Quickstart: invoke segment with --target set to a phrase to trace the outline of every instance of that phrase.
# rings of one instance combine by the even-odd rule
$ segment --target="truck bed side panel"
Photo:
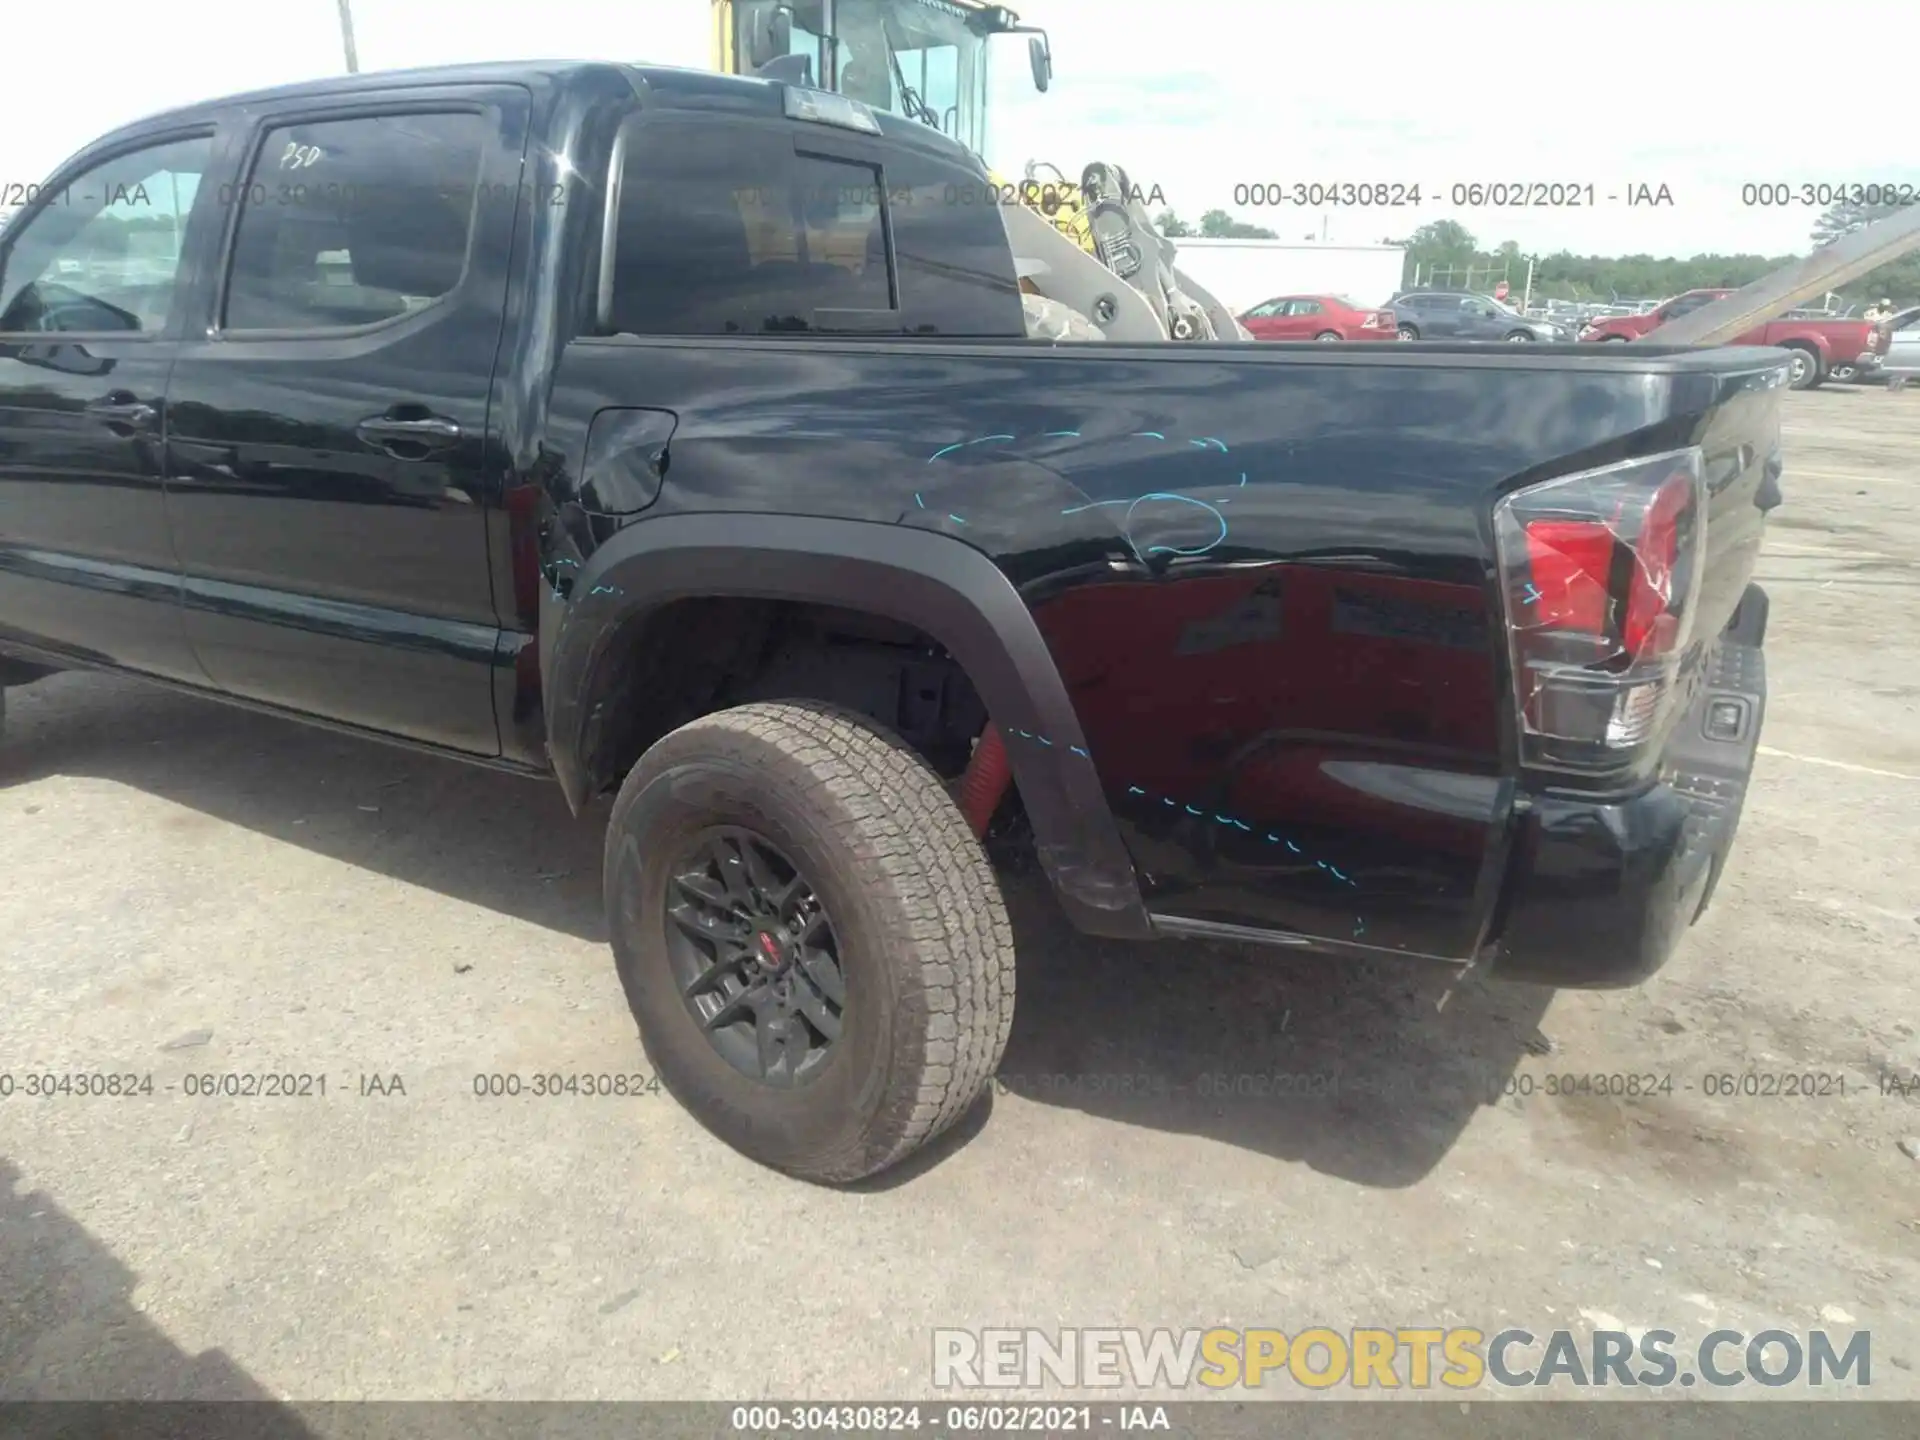
[[[1718,381],[1688,360],[1545,355],[1521,361],[1440,351],[1377,360],[1240,349],[1069,351],[998,345],[799,344],[620,340],[570,345],[555,389],[556,433],[579,433],[600,408],[653,406],[677,417],[660,499],[638,517],[732,510],[856,519],[942,533],[984,550],[1020,589],[1052,651],[1080,718],[1091,762],[1037,734],[1015,733],[1009,743],[1055,749],[1057,763],[1095,765],[1155,914],[1299,933],[1320,942],[1464,959],[1486,927],[1512,793],[1504,634],[1496,619],[1488,520],[1494,496],[1511,485],[1689,442],[1718,400]]]

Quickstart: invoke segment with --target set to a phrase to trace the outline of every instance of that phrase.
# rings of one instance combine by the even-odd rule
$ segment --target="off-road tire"
[[[940,780],[914,751],[858,712],[807,700],[747,704],[697,719],[657,741],[627,775],[613,807],[606,843],[603,895],[617,968],[652,1068],[670,1093],[706,1128],[749,1158],[798,1177],[832,1184],[854,1181],[892,1167],[954,1123],[971,1107],[999,1065],[1013,1021],[1015,974],[1012,930],[988,859]],[[761,834],[793,861],[825,906],[838,942],[847,998],[842,1030],[817,1075],[788,1089],[766,1084],[735,1069],[709,1041],[684,1002],[667,953],[665,906],[674,860],[695,834],[716,826],[741,826]]]

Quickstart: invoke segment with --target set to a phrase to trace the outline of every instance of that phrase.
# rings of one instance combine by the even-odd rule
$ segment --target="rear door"
[[[200,334],[182,349],[172,377],[169,501],[180,549],[187,634],[212,680],[234,695],[477,754],[499,753],[490,677],[499,630],[487,556],[487,511],[500,501],[499,447],[488,440],[488,396],[504,321],[508,269],[530,103],[519,86],[411,88],[283,103],[252,115],[242,183],[234,187],[218,275],[203,299]]]
[[[1464,318],[1459,297],[1448,295],[1426,295],[1413,297],[1417,324],[1423,338],[1462,338]]]
[[[190,256],[219,218],[206,179],[216,145],[210,124],[143,135],[54,177],[0,249],[0,633],[20,642],[167,678],[206,683],[180,629],[177,560],[170,540],[162,490],[164,402],[169,372],[179,351]]]

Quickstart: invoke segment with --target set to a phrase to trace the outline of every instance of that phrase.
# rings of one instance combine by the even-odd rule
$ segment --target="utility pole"
[[[337,0],[337,5],[347,71],[351,74],[358,74],[357,56],[350,5],[350,0]]]

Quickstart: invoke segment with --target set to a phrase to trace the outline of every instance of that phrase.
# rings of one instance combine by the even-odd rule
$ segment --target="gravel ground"
[[[1103,945],[1068,932],[1030,879],[1009,887],[1024,962],[1016,1033],[992,1102],[905,1169],[850,1193],[811,1188],[758,1169],[710,1140],[666,1097],[477,1099],[476,1073],[637,1072],[644,1064],[603,943],[597,826],[570,821],[556,788],[376,746],[114,679],[68,674],[15,693],[0,786],[0,1069],[152,1072],[151,1097],[0,1101],[0,1397],[691,1398],[930,1396],[934,1326],[1477,1326],[1872,1330],[1875,1397],[1920,1398],[1920,1166],[1897,1143],[1920,1132],[1920,1099],[1882,1094],[1879,1076],[1920,1070],[1920,394],[1834,389],[1788,397],[1788,484],[1759,577],[1773,593],[1770,720],[1739,846],[1713,907],[1668,969],[1634,992],[1562,993],[1207,947]],[[1380,1093],[1305,1100],[1201,1095],[1200,1076],[1365,1075]],[[324,1098],[189,1098],[186,1075],[233,1071],[325,1076]],[[1710,1074],[1842,1076],[1845,1094],[1709,1096]],[[1635,1098],[1545,1094],[1549,1075],[1671,1076],[1664,1092]]]

